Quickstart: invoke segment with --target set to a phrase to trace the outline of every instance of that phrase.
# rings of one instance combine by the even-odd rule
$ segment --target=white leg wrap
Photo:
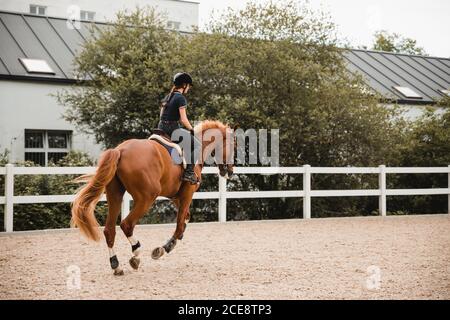
[[[127,238],[131,245],[136,245],[138,241],[131,236],[132,237],[129,237]]]
[[[111,267],[113,268],[114,272],[115,275],[119,275],[123,274],[123,270],[120,267],[116,256],[113,261],[113,259],[112,259],[116,254],[113,248],[108,248],[109,252],[110,258]],[[114,261],[115,259],[117,262],[117,266],[115,266]]]
[[[115,254],[115,252],[113,248],[108,248],[110,257],[113,257]]]

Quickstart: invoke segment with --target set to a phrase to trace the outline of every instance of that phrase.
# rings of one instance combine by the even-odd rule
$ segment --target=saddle
[[[182,164],[184,169],[186,169],[186,161],[184,157],[182,149],[177,143],[172,141],[168,135],[163,131],[159,129],[153,129],[151,130],[152,134],[148,139],[148,140],[152,140],[157,142],[163,146],[169,153],[174,163],[178,164]]]

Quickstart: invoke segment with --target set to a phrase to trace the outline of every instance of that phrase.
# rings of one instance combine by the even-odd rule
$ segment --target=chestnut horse
[[[164,246],[155,248],[152,253],[152,258],[159,259],[165,252],[169,253],[176,244],[177,240],[181,240],[190,216],[189,209],[194,192],[199,188],[199,184],[195,185],[181,181],[182,169],[181,165],[174,163],[168,151],[162,145],[155,141],[146,139],[130,139],[122,143],[115,148],[106,150],[100,158],[97,169],[95,174],[82,176],[77,179],[86,183],[78,192],[72,206],[72,226],[78,227],[83,235],[92,240],[99,241],[100,237],[99,225],[95,217],[94,212],[97,203],[105,191],[108,205],[108,212],[104,229],[104,233],[110,256],[110,263],[115,275],[122,275],[123,271],[120,267],[114,248],[116,225],[121,208],[122,199],[126,190],[133,197],[134,204],[128,216],[119,225],[132,246],[132,257],[129,262],[133,269],[138,269],[139,265],[140,243],[133,236],[133,230],[138,222],[152,206],[158,196],[166,197],[172,200],[178,209],[175,232]],[[217,148],[222,148],[221,152],[223,159],[214,158],[219,167],[220,176],[231,176],[233,172],[233,165],[226,162],[230,150],[234,150],[234,138],[230,138],[231,128],[218,121],[206,121],[202,122],[194,128],[196,136],[201,138],[202,145],[200,158],[195,167],[195,172],[200,180],[206,152]],[[210,129],[218,129],[220,136],[205,142],[204,133]]]

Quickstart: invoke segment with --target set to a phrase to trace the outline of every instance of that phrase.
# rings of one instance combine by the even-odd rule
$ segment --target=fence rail
[[[227,183],[225,178],[219,176],[218,191],[212,192],[198,192],[194,194],[194,199],[215,199],[219,200],[218,211],[218,220],[226,223],[227,199],[270,198],[303,198],[303,218],[311,219],[311,197],[338,197],[375,196],[379,197],[379,210],[381,216],[386,216],[387,209],[386,202],[386,196],[413,195],[448,195],[448,211],[450,215],[450,167],[386,167],[382,165],[378,167],[313,167],[306,165],[302,167],[235,167],[234,174],[260,174],[264,175],[285,174],[303,174],[303,190],[245,191],[227,191]],[[75,195],[60,195],[14,196],[14,175],[66,175],[95,173],[96,167],[15,167],[10,163],[4,167],[0,167],[0,175],[5,175],[5,195],[0,197],[0,205],[4,205],[4,227],[6,232],[13,232],[14,204],[49,203],[68,203],[74,201]],[[379,179],[379,189],[352,190],[311,190],[311,174],[377,174]],[[448,188],[412,189],[386,189],[386,174],[422,174],[448,173]],[[121,215],[122,219],[128,215],[132,199],[130,194],[126,192],[123,199]],[[207,167],[203,169],[202,174],[218,174],[218,169],[214,167]],[[107,201],[104,194],[100,201]],[[158,200],[164,200],[164,197],[158,197]]]

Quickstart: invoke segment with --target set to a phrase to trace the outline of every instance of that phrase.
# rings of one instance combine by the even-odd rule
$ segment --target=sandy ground
[[[151,250],[169,238],[173,231],[173,226],[145,226],[137,228],[135,234],[144,248],[140,270],[134,272],[128,264],[131,253],[129,245],[123,234],[118,232],[116,247],[121,265],[125,270],[125,276],[113,276],[110,270],[106,245],[88,243],[82,239],[78,232],[66,231],[0,236],[0,299],[450,299],[450,217],[446,215],[428,216],[351,218],[249,222],[190,224],[184,238],[170,255],[164,255],[159,261],[151,260]],[[80,271],[80,285],[78,290],[77,280],[68,270]]]

